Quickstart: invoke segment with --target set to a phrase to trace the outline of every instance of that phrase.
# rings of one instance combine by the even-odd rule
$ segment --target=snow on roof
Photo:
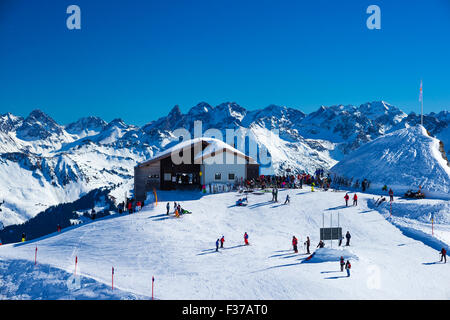
[[[194,160],[197,160],[203,157],[207,157],[214,153],[220,152],[224,151],[234,153],[239,156],[243,157],[249,160],[250,163],[257,163],[254,159],[246,155],[242,152],[228,144],[220,140],[215,138],[205,137],[201,137],[183,141],[165,150],[158,153],[150,159],[138,164],[137,166],[151,162],[168,156],[174,152],[179,152],[181,149],[188,148],[192,145],[203,142],[208,143],[204,150],[194,155]]]

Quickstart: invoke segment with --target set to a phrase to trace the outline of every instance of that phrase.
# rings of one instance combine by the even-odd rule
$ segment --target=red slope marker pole
[[[74,273],[76,276],[77,262],[77,257],[76,255],[75,264],[75,273]]]
[[[38,250],[36,245],[35,252],[35,266],[37,263],[37,250]]]
[[[434,236],[434,220],[432,216],[431,220],[432,224],[432,236]]]
[[[152,276],[152,301],[154,298],[154,276]]]
[[[112,267],[112,291],[114,288],[114,267]]]

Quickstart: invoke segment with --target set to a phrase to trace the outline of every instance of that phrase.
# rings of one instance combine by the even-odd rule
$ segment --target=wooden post
[[[75,264],[75,270],[74,274],[76,275],[77,265],[77,257],[76,255]]]
[[[152,301],[154,298],[154,276],[152,276]]]
[[[35,266],[37,263],[37,250],[38,250],[36,245],[35,252]]]

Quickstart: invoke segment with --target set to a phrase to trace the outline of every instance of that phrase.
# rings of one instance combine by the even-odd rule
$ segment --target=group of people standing
[[[223,249],[223,243],[224,245],[225,239],[223,235],[222,236],[222,237],[217,239],[216,242],[216,252],[219,251],[219,244],[221,249],[222,247]],[[244,243],[245,245],[249,245],[249,240],[248,242],[249,237],[247,233],[248,232],[245,232],[243,237],[244,239]]]
[[[353,206],[357,206],[357,202],[358,198],[357,194],[355,193],[353,197]],[[347,192],[346,195],[344,197],[347,208],[348,206],[348,202],[350,198],[350,197]]]

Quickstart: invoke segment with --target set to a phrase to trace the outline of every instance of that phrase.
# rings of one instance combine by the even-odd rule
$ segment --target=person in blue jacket
[[[216,253],[218,251],[219,245],[219,239],[217,239],[216,242]]]

